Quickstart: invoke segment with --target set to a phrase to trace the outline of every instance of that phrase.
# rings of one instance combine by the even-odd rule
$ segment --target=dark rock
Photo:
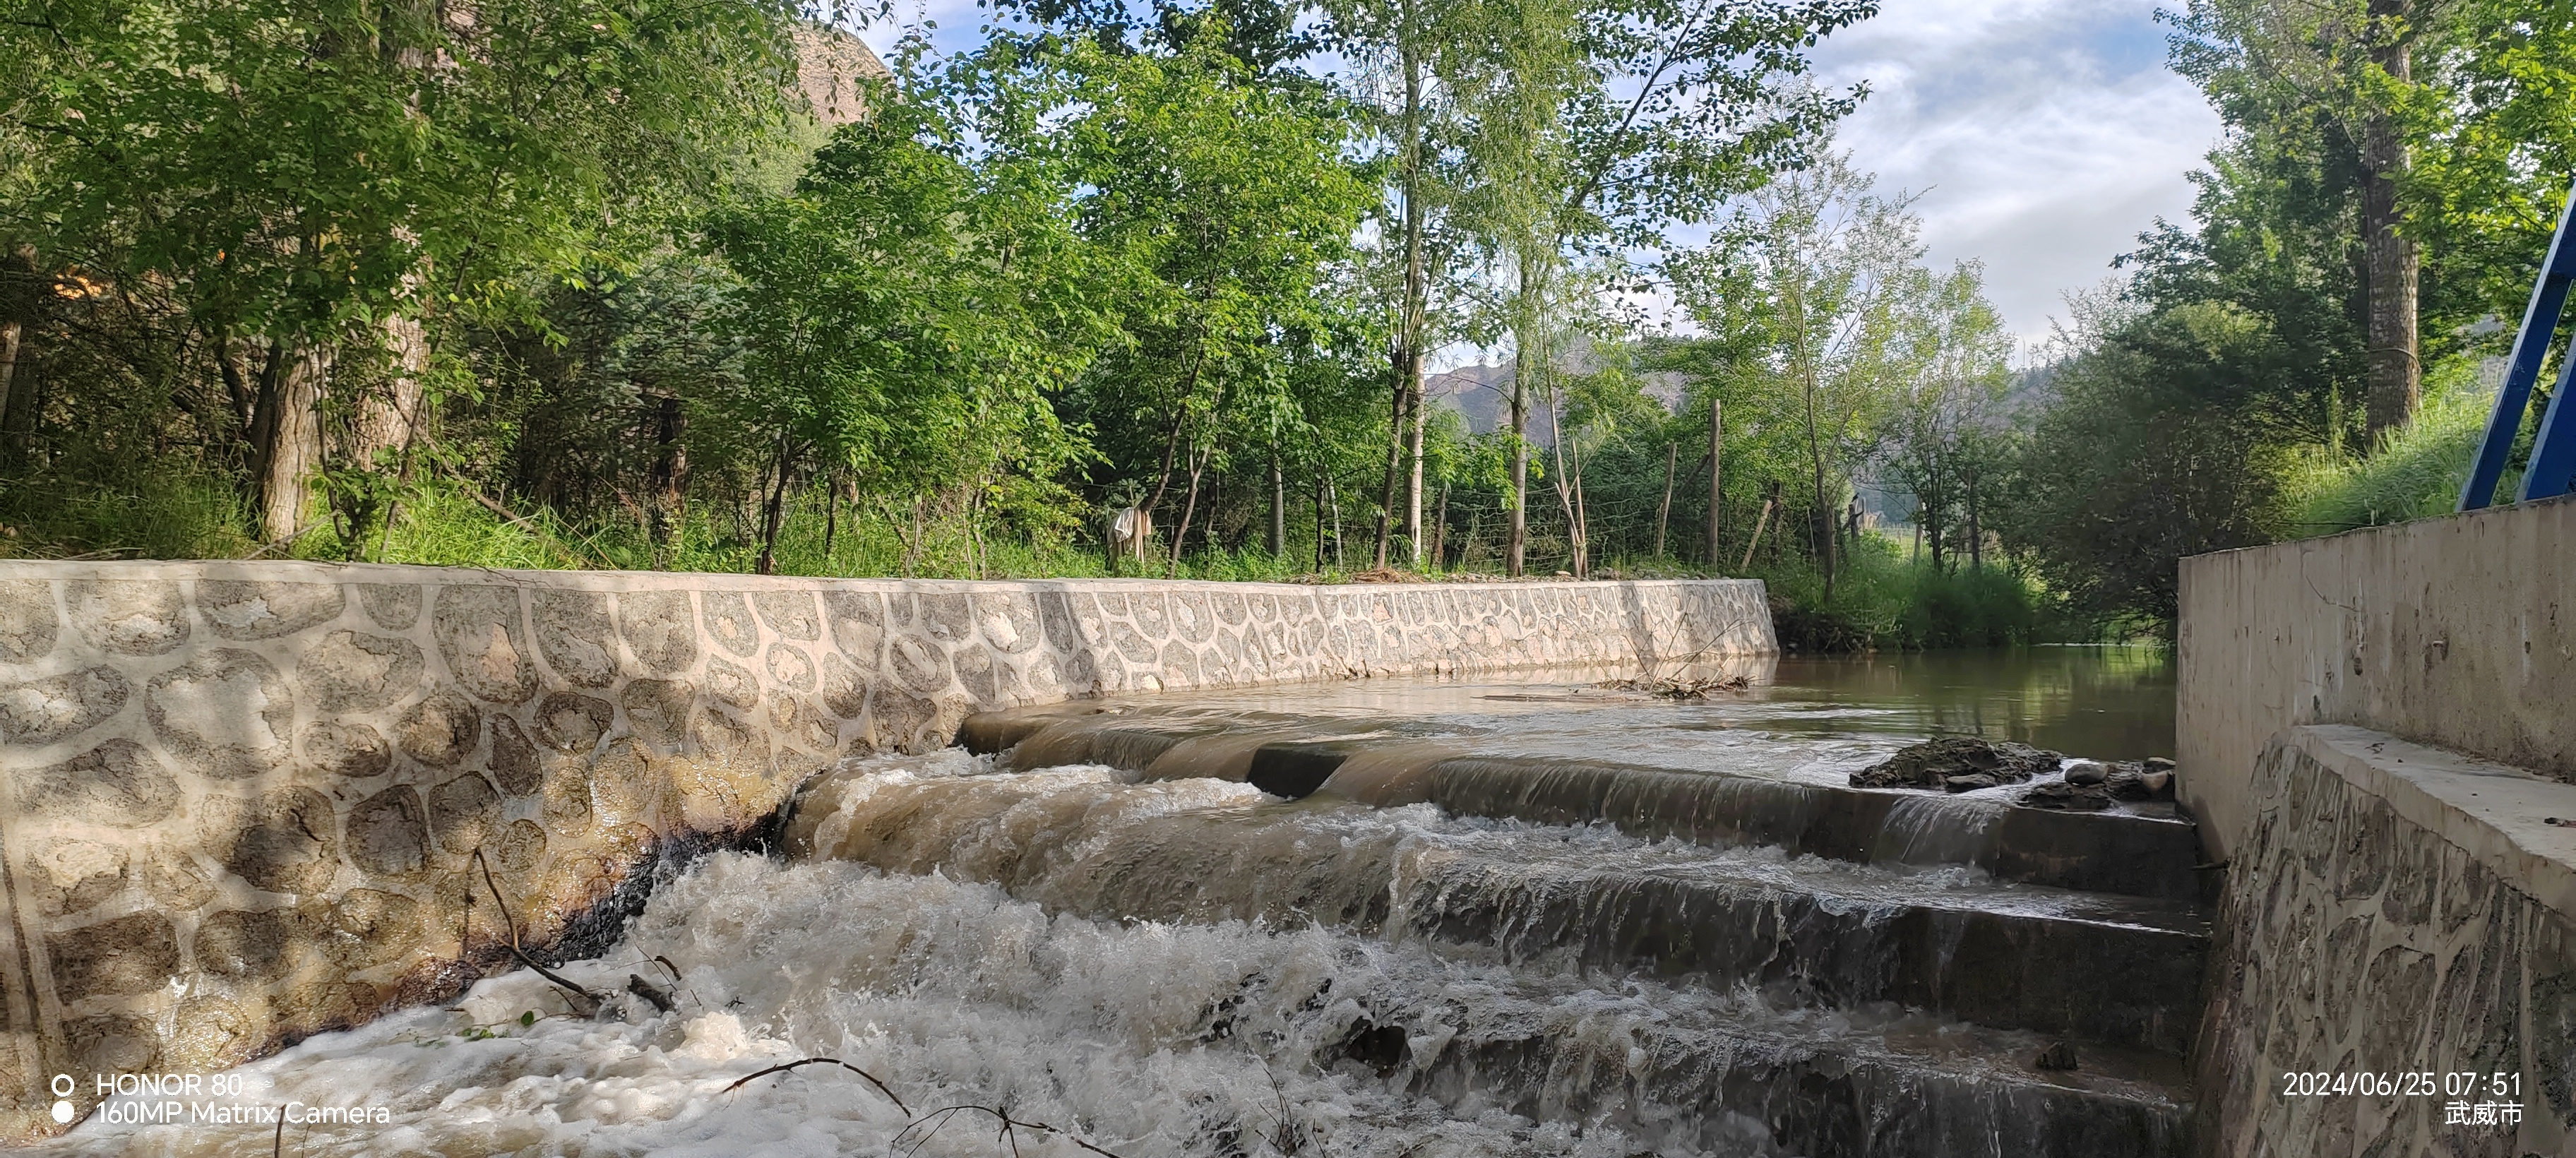
[[[2103,786],[2114,798],[2126,801],[2144,801],[2152,798],[2153,792],[2146,786],[2143,774],[2127,764],[2112,767]]]
[[[2062,782],[2047,782],[2032,787],[2017,803],[2026,807],[2066,811],[2098,811],[2113,808],[2114,800],[2107,787],[2099,785],[2075,785]]]
[[[1946,777],[1942,785],[1950,792],[1954,793],[1971,791],[1998,786],[2002,781],[1992,772],[1981,772],[1964,775]]]
[[[2069,761],[2065,766],[2064,779],[2069,785],[2084,786],[2102,785],[2107,782],[2111,770],[2101,762],[2086,760]]]
[[[1406,1058],[1409,1043],[1407,1031],[1400,1025],[1377,1026],[1364,1018],[1355,1024],[1341,1046],[1343,1057],[1374,1069],[1380,1077],[1390,1076]]]
[[[2060,1040],[2052,1042],[2039,1053],[2034,1060],[2035,1067],[2045,1071],[2073,1071],[2079,1067],[2076,1055],[2070,1043]]]
[[[1968,788],[1953,787],[1953,778],[1991,777],[1989,784],[1970,784],[1972,788],[2020,782],[2055,768],[2061,755],[2014,742],[1989,741],[1973,737],[1944,737],[1905,747],[1882,763],[1851,774],[1851,785],[1866,788],[1905,787],[1964,791]]]

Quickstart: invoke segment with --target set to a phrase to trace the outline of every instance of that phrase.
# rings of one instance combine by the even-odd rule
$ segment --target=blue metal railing
[[[2528,304],[2488,426],[2459,499],[2458,510],[2467,511],[2489,506],[2529,405],[2530,394],[2559,327],[2562,311],[2576,277],[2576,189],[2572,189]],[[2576,382],[2576,357],[2565,357],[2520,486],[2519,501],[2558,496],[2576,489],[2576,405],[2569,405],[2570,385]]]

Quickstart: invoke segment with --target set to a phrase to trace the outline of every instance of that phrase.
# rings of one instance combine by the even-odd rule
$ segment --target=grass
[[[2480,388],[2472,363],[2456,358],[2438,366],[2426,380],[2426,399],[2414,422],[2383,437],[2368,454],[2357,457],[2317,457],[2286,480],[2292,534],[2319,535],[2452,513],[2493,407],[2493,392]],[[2508,470],[2496,493],[2506,497],[2516,492],[2518,471]]]
[[[239,558],[251,554],[259,545],[246,531],[248,518],[237,490],[224,478],[180,468],[143,472],[115,482],[96,481],[88,472],[56,471],[30,478],[0,479],[0,557],[59,558]]]
[[[1901,543],[1870,533],[1841,560],[1831,600],[1826,598],[1822,573],[1810,560],[1795,559],[1756,572],[1768,585],[1776,625],[1784,645],[1803,651],[1831,652],[1989,647],[2089,639],[2093,633],[2056,611],[2041,588],[2023,570],[2006,565],[1934,567],[1927,558],[1909,558]]]
[[[513,569],[644,570],[747,573],[756,569],[758,543],[731,513],[702,506],[680,520],[668,540],[657,544],[638,519],[581,527],[540,506],[507,511],[453,481],[409,487],[389,528],[380,522],[347,542],[326,522],[270,556]],[[2021,644],[2088,638],[2053,615],[2042,591],[2019,570],[2007,567],[1936,569],[1893,541],[1871,534],[1844,560],[1832,600],[1824,599],[1821,572],[1800,558],[1763,569],[1783,643],[1804,651],[1912,650]],[[260,553],[235,486],[219,476],[164,472],[135,479],[124,492],[103,486],[11,487],[0,503],[0,556],[67,558],[244,558]],[[894,576],[953,579],[1106,577],[1109,563],[1097,548],[1008,533],[971,534],[961,520],[928,521],[915,539],[910,524],[844,507],[830,526],[817,495],[795,504],[785,520],[776,553],[777,574],[803,576]],[[1314,568],[1311,545],[1283,556],[1205,547],[1185,552],[1176,567],[1158,550],[1141,570],[1144,575],[1227,581],[1341,582],[1380,577],[1361,566]],[[1667,559],[1623,558],[1606,562],[1597,575],[1630,579],[1706,577],[1708,569]],[[1346,544],[1348,563],[1364,564],[1370,552],[1363,542]],[[1491,577],[1455,571],[1453,579]]]

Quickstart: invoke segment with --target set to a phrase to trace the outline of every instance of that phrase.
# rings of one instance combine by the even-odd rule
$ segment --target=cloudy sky
[[[2165,68],[2165,31],[2153,18],[2159,0],[1882,0],[1882,15],[1827,39],[1814,53],[1821,79],[1837,86],[1866,80],[1873,94],[1844,128],[1841,142],[1886,190],[1915,189],[1932,262],[1983,259],[1991,295],[2012,330],[2031,343],[2047,336],[2051,316],[2063,316],[2062,295],[2110,276],[2109,262],[2159,215],[2179,220],[2187,214],[2191,191],[2185,177],[2216,141],[2220,125],[2195,88]],[[939,44],[952,49],[970,45],[982,15],[969,0],[898,0],[898,20],[935,20]],[[881,26],[864,35],[882,50],[893,37]]]
[[[1878,173],[1882,187],[1926,191],[1918,206],[1933,262],[1983,259],[1991,296],[2013,330],[2030,340],[2046,336],[2050,315],[2063,316],[2062,293],[2091,285],[2112,273],[2107,264],[2159,215],[2178,220],[2187,216],[2192,191],[2185,178],[2217,140],[2220,124],[2194,87],[2165,68],[2165,28],[2153,21],[2157,0],[1883,0],[1882,15],[1830,38],[1815,53],[1819,71],[1831,83],[1869,82],[1873,95],[1845,126],[1842,138],[1860,168]]]

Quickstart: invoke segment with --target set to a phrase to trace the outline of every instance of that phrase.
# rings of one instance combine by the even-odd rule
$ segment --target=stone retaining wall
[[[0,562],[0,980],[9,1038],[0,1054],[1,1138],[39,1132],[51,1074],[74,1073],[85,1105],[93,1073],[206,1070],[243,1061],[299,1036],[447,994],[506,961],[512,929],[529,948],[604,938],[658,856],[752,833],[809,771],[844,754],[943,746],[968,712],[1103,693],[1770,653],[1777,649],[1760,583],[1747,581],[1335,587],[1123,581],[960,583],[233,562],[101,564]]]
[[[2264,752],[2250,780],[2249,821],[2230,871],[2196,1062],[2203,1146],[2210,1155],[2360,1158],[2576,1156],[2576,883],[2576,833],[2543,823],[2548,816],[2576,817],[2576,787],[2349,725],[2285,729]],[[2378,1090],[2377,1079],[2408,1080],[2430,1074],[2439,1091]],[[2316,1080],[2286,1075],[2324,1075],[2325,1093],[2286,1089]],[[2472,1123],[2449,1122],[2453,1102],[2466,1102]],[[2461,1094],[2456,1075],[2476,1075],[2475,1089]],[[2518,1123],[2499,1123],[2505,1103],[2514,1104]],[[2365,1074],[2374,1088],[2355,1092],[2351,1082]]]

